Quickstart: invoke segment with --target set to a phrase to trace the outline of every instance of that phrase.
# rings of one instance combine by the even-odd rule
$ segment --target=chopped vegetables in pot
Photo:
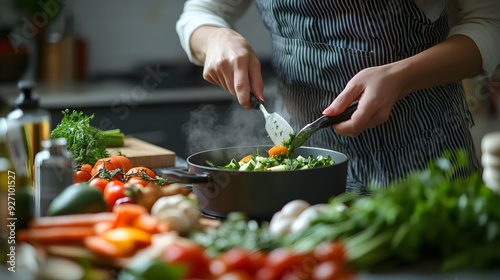
[[[223,166],[218,166],[219,168],[231,170],[250,171],[285,171],[309,169],[317,167],[333,165],[335,163],[331,156],[321,156],[321,155],[314,157],[311,154],[307,157],[299,156],[295,158],[290,158],[283,156],[276,156],[266,157],[257,155],[255,156],[246,156],[241,160],[232,159],[229,163]]]

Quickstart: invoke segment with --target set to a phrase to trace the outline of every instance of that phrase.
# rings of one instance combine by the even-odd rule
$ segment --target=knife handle
[[[345,121],[349,119],[357,108],[358,104],[358,101],[356,100],[342,113],[336,116],[331,117],[327,116],[323,116],[319,118],[316,122],[320,128],[324,128]]]
[[[251,104],[253,109],[259,110],[261,103],[254,95],[252,91],[250,93],[250,98]]]

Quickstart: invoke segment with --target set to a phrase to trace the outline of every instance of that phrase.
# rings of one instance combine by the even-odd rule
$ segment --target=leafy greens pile
[[[498,267],[500,263],[500,196],[485,186],[479,174],[464,178],[455,177],[455,171],[467,163],[466,155],[460,151],[455,154],[447,153],[429,165],[425,170],[416,172],[384,189],[374,190],[373,196],[359,196],[353,193],[335,197],[331,200],[329,210],[314,221],[310,227],[297,234],[289,236],[283,241],[284,245],[293,247],[299,250],[310,250],[325,240],[340,240],[346,244],[350,264],[357,269],[370,271],[397,265],[412,265],[433,262],[443,270],[472,269],[480,269]],[[453,162],[459,162],[454,168]]]
[[[262,250],[269,251],[278,247],[279,243],[270,234],[267,223],[258,224],[255,220],[248,220],[244,213],[234,212],[228,215],[226,220],[217,228],[209,228],[205,231],[195,231],[191,232],[189,237],[196,242],[202,245],[206,248],[206,251],[212,258],[234,247],[242,248],[251,251]]]
[[[110,155],[106,148],[123,146],[124,140],[124,136],[119,129],[104,131],[90,125],[95,115],[86,116],[83,112],[73,111],[71,112],[67,109],[62,111],[63,117],[60,123],[52,130],[50,135],[52,139],[59,138],[67,138],[67,148],[73,155],[77,164],[79,165],[88,164],[94,165],[100,158],[104,158]]]

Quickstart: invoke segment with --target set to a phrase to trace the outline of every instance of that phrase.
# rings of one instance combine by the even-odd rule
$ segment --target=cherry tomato
[[[255,251],[250,253],[249,257],[252,264],[254,273],[260,268],[264,266],[266,262],[266,254],[262,251]]]
[[[129,184],[135,184],[140,185],[144,187],[148,185],[151,182],[155,183],[153,182],[155,181],[148,181],[143,179],[139,177],[132,177],[126,182]]]
[[[92,165],[88,164],[83,164],[80,168],[80,170],[82,170],[86,171],[90,173],[92,172]]]
[[[91,175],[93,176],[98,173],[101,169],[104,169],[111,172],[112,171],[116,170],[118,167],[117,167],[112,163],[110,158],[102,158],[97,161],[92,169]],[[114,177],[113,175],[113,179],[120,180],[123,178],[122,174],[118,172]]]
[[[144,175],[150,176],[149,177],[154,180],[156,178],[156,174],[150,169],[149,168],[140,166],[141,167],[135,167],[131,168],[126,174],[131,178],[138,177],[140,178],[145,177]],[[145,179],[149,179],[147,178],[142,178]]]
[[[245,275],[254,276],[260,268],[264,266],[266,262],[266,256],[264,252],[260,251],[252,252],[245,250],[237,248],[233,248],[228,251],[224,252],[220,257],[211,261],[210,266],[210,270],[212,274],[216,276],[220,276],[225,275],[231,272],[241,272]]]
[[[103,178],[97,177],[96,177],[90,181],[89,184],[91,186],[92,186],[101,191],[101,193],[103,193],[106,186],[109,182],[109,181]]]
[[[250,275],[252,275],[257,271],[258,266],[253,263],[254,259],[251,258],[252,253],[246,250],[238,248],[232,248],[221,255],[220,259],[224,264],[227,272],[236,271],[241,271],[245,272]]]
[[[136,202],[132,197],[126,196],[121,198],[120,198],[115,201],[115,205],[128,204],[135,204]]]
[[[215,280],[253,280],[253,278],[244,271],[231,271],[224,274],[219,276],[220,277],[215,278]]]
[[[117,168],[121,168],[124,173],[128,172],[132,167],[132,163],[130,159],[122,155],[115,155],[117,156],[112,156],[110,159],[111,163]]]
[[[111,180],[106,186],[103,193],[105,201],[107,202],[109,211],[113,211],[112,210],[117,200],[126,196],[124,183],[118,180]]]
[[[75,182],[78,183],[82,182],[86,182],[90,180],[92,176],[91,175],[88,171],[80,170],[75,173]]]
[[[163,254],[163,258],[167,263],[176,264],[183,264],[188,266],[187,275],[182,279],[207,279],[210,274],[209,269],[209,261],[204,251],[204,247],[194,244],[187,244],[173,243],[166,248]]]
[[[340,261],[338,262],[343,262],[345,258],[345,250],[344,246],[340,243],[336,242],[325,242],[320,244],[314,249],[313,254],[316,259],[321,262],[329,260]]]
[[[308,254],[302,254],[294,252],[289,249],[285,248],[278,248],[273,250],[266,256],[266,260],[267,264],[274,267],[285,268],[285,269],[290,267],[293,265],[300,264],[305,258]]]
[[[302,273],[309,269],[305,266],[302,270],[302,266],[307,264],[309,262],[305,262],[306,258],[311,258],[311,261],[315,260],[308,254],[295,253],[286,248],[278,248],[271,251],[266,257],[266,262],[265,266],[257,271],[257,279],[282,279],[284,275],[291,273],[295,271]]]
[[[315,266],[312,272],[312,279],[315,280],[323,280],[340,279],[343,274],[342,269],[342,264],[332,260],[330,260],[322,262]]]

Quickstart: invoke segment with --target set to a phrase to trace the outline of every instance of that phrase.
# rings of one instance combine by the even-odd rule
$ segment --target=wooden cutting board
[[[130,137],[126,137],[124,141],[124,146],[120,147],[108,148],[108,152],[112,155],[116,155],[120,153],[127,157],[131,160],[133,166],[141,166],[151,168],[157,168],[175,166],[175,159],[176,155],[175,152],[169,150],[144,141],[136,138]]]

